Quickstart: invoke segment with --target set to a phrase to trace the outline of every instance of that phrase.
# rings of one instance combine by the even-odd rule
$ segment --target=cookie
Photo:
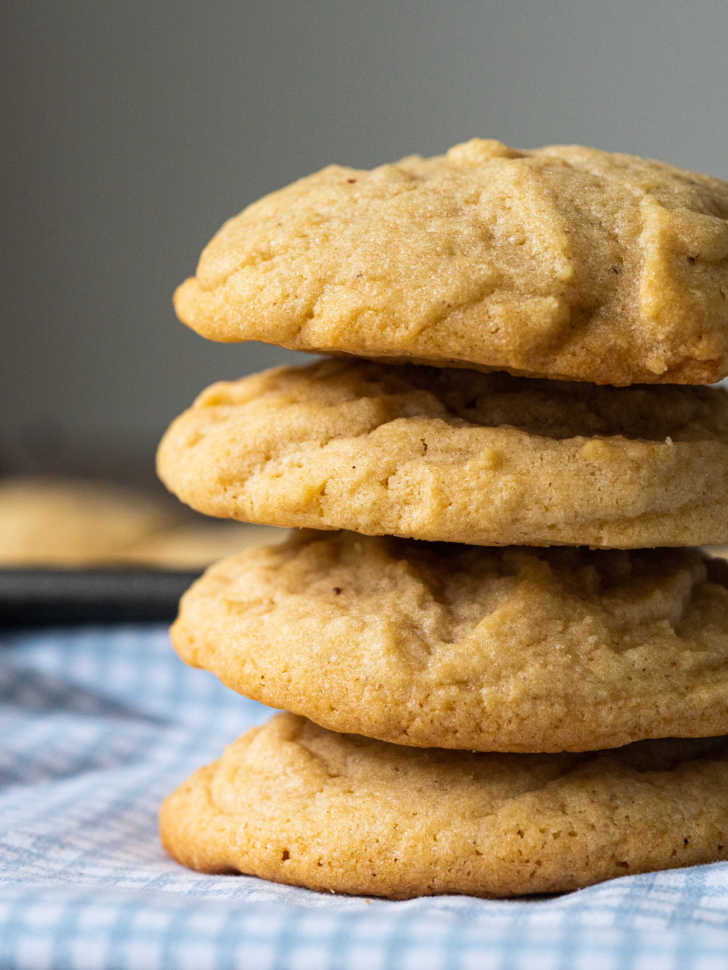
[[[505,896],[574,890],[616,876],[728,859],[728,743],[725,739],[648,742],[611,752],[586,755],[502,755],[408,749],[354,736],[335,734],[288,713],[244,734],[218,761],[199,770],[163,803],[160,820],[161,838],[171,856],[186,866],[205,872],[241,872],[308,888],[400,898],[441,893]]]
[[[280,545],[252,549],[215,565],[185,593],[171,635],[181,659],[214,672],[227,686],[271,706],[301,714],[332,730],[355,733],[405,745],[519,752],[579,751],[615,747],[646,738],[728,734],[728,567],[694,550],[616,551],[496,549],[308,531]]]
[[[586,544],[603,547],[681,546],[728,542],[728,397],[723,389],[647,386],[618,389],[466,371],[329,359],[304,367],[275,369],[234,382],[212,385],[168,430],[158,452],[158,470],[164,482],[177,496],[202,513],[274,525],[334,529],[484,545]]]
[[[658,162],[576,146],[555,146],[520,152],[493,140],[474,139],[434,158],[412,157],[368,171],[332,165],[260,200],[226,223],[203,251],[195,277],[184,282],[174,297],[179,318],[204,336],[221,341],[258,340],[300,350],[509,370],[516,374],[624,385],[638,382],[709,383],[728,375],[728,182]]]
[[[287,536],[287,531],[264,526],[249,526],[236,523],[205,523],[184,524],[153,534],[125,550],[118,558],[122,563],[173,569],[201,569],[224,556],[230,555],[246,548],[268,542],[275,542]]]
[[[120,552],[173,522],[176,516],[169,511],[164,502],[112,484],[83,480],[11,478],[0,481],[0,563],[4,566],[79,566],[113,562]]]

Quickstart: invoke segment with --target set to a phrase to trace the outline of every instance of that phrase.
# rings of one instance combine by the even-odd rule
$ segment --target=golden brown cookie
[[[334,529],[484,545],[586,544],[605,547],[681,546],[728,542],[728,396],[722,389],[649,386],[618,389],[466,371],[329,359],[304,367],[275,369],[234,382],[212,385],[168,430],[159,448],[158,470],[166,486],[201,513],[274,525]]]
[[[573,890],[616,876],[728,859],[728,746],[726,739],[648,742],[611,752],[586,755],[503,755],[407,749],[359,737],[332,733],[288,713],[252,730],[228,748],[220,760],[197,771],[164,802],[159,823],[166,851],[184,865],[205,872],[238,871],[308,888],[400,898],[441,893],[505,896]]]
[[[723,561],[707,559],[697,550],[614,551],[497,549],[309,532],[278,545],[253,549],[214,565],[183,597],[171,638],[183,661],[213,671],[227,686],[271,706],[303,715],[332,730],[355,733],[405,745],[520,752],[580,751],[612,747],[647,738],[728,734],[728,569]]]
[[[252,546],[281,540],[287,536],[287,531],[265,526],[252,526],[235,523],[203,522],[191,524],[187,523],[163,530],[144,539],[124,551],[118,558],[119,563],[187,570],[202,569],[217,560]]]
[[[0,562],[4,566],[78,566],[113,562],[122,551],[175,521],[165,502],[109,483],[86,480],[27,478],[8,478],[0,482]]]
[[[728,375],[728,183],[659,162],[577,146],[554,146],[522,152],[492,140],[474,139],[432,159],[413,156],[368,172],[334,165],[263,198],[226,223],[203,251],[195,276],[181,285],[174,298],[179,318],[204,336],[223,341],[259,340],[301,350],[508,370],[512,373],[620,385],[641,382],[708,383]]]

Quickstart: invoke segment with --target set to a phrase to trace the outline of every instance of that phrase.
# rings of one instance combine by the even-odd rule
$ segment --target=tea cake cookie
[[[618,551],[492,549],[310,531],[276,546],[256,548],[216,564],[186,592],[170,635],[183,661],[213,671],[226,685],[268,705],[301,714],[332,730],[355,733],[405,745],[520,752],[580,751],[619,746],[646,738],[728,734],[728,565],[694,550]]]
[[[434,158],[411,157],[368,171],[334,165],[264,197],[224,224],[203,252],[195,276],[182,284],[174,297],[179,318],[205,337],[223,341],[258,340],[300,350],[507,370],[517,374],[621,385],[643,382],[710,384],[728,373],[728,182],[656,161],[577,146],[554,146],[522,152],[492,140],[474,139]]]
[[[273,525],[334,529],[484,545],[585,544],[604,547],[684,546],[728,542],[728,396],[723,389],[649,386],[616,389],[585,384],[530,380],[502,374],[328,359],[303,367],[274,369],[233,382],[213,385],[168,429],[158,452],[158,472],[170,491],[202,513]]]
[[[205,872],[240,872],[314,889],[403,898],[426,894],[457,893],[499,897],[573,890],[616,876],[728,859],[728,744],[725,739],[647,742],[613,752],[582,755],[498,755],[411,749],[327,731],[291,714],[283,714],[243,735],[218,761],[197,771],[164,802],[159,823],[166,851],[185,866]]]
[[[170,512],[165,502],[110,483],[85,480],[12,477],[0,481],[0,564],[11,567],[76,566],[111,563],[125,549],[176,521],[180,517]]]

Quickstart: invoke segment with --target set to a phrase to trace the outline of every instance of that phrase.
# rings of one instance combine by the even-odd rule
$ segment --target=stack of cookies
[[[728,858],[728,722],[728,568],[695,547],[728,541],[728,398],[723,390],[703,386],[728,374],[728,183],[652,161],[575,146],[519,152],[494,141],[474,140],[432,160],[414,157],[369,172],[333,166],[260,200],[223,226],[175,297],[180,319],[207,337],[223,341],[256,340],[335,355],[307,366],[282,368],[210,388],[170,427],[159,449],[159,471],[168,487],[197,510],[215,516],[304,529],[282,544],[249,550],[214,565],[185,595],[171,637],[183,660],[213,672],[234,690],[287,711],[245,735],[168,797],[160,814],[163,843],[178,861],[205,872],[239,871],[312,888],[400,897],[447,891],[502,896],[573,889],[614,876]]]

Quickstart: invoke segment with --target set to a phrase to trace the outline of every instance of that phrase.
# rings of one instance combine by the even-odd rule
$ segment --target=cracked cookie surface
[[[620,385],[643,382],[709,383],[728,375],[728,182],[655,161],[576,146],[554,146],[522,152],[491,140],[475,139],[434,158],[412,157],[368,171],[334,165],[266,196],[226,223],[203,251],[195,276],[180,286],[174,298],[179,318],[205,336],[222,341],[259,340],[301,350],[508,370],[512,373]]]
[[[483,545],[590,545],[604,547],[690,546],[728,542],[728,397],[723,389],[662,386],[612,388],[572,382],[543,381],[470,371],[326,359],[305,367],[273,369],[235,382],[212,385],[168,429],[158,452],[158,470],[168,489],[201,513],[273,525],[333,529]]]
[[[579,751],[615,747],[646,738],[707,736],[728,733],[728,566],[721,560],[710,560],[697,550],[616,551],[493,549],[307,531],[280,545],[253,549],[215,564],[185,593],[171,635],[180,657],[190,664],[211,670],[228,686],[268,705],[301,714],[328,728],[412,746],[531,752]]]
[[[725,739],[645,742],[618,751],[585,755],[501,755],[407,749],[350,735],[335,734],[287,713],[241,736],[218,761],[196,772],[163,802],[160,818],[161,837],[168,852],[183,865],[205,872],[240,872],[315,889],[403,898],[417,895],[447,893],[505,896],[574,890],[609,878],[639,872],[711,862],[728,857],[728,747]]]

